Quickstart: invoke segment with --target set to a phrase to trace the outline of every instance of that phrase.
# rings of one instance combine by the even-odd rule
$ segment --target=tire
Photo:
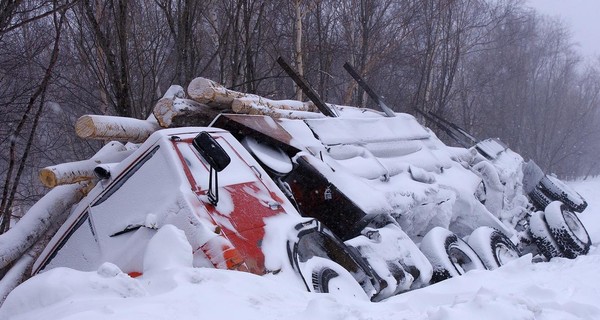
[[[481,259],[486,268],[490,270],[496,269],[510,261],[517,259],[521,255],[519,250],[516,246],[505,234],[494,228],[483,226],[485,227],[480,227],[473,231],[468,240],[468,243]]]
[[[446,229],[440,227],[436,227],[428,232],[423,239],[420,245],[420,249],[433,266],[433,274],[430,283],[435,283],[453,277],[461,275],[471,270],[485,270],[486,268],[477,253],[464,241],[455,234]]]
[[[552,259],[554,257],[563,257],[564,255],[558,244],[554,239],[548,227],[546,220],[545,215],[543,211],[537,211],[532,214],[529,221],[529,231],[531,236],[533,240],[537,246],[541,254],[548,260]]]
[[[316,220],[310,219],[305,222],[297,224],[292,231],[292,235],[287,242],[287,250],[289,261],[307,290],[311,292],[322,292],[326,286],[328,291],[331,291],[330,281],[335,278],[337,283],[341,279],[346,279],[346,282],[358,285],[359,293],[352,289],[353,296],[368,296],[375,300],[383,288],[381,280],[356,252],[352,248],[347,246],[328,229]],[[323,267],[328,267],[337,273],[337,277],[328,271],[323,275]],[[313,284],[313,274],[316,279]]]
[[[584,226],[575,214],[567,208],[567,206],[557,200],[546,207],[545,211],[545,215],[549,231],[566,257],[572,259],[580,255],[588,253],[591,245],[591,240]]]
[[[303,274],[311,279],[309,289],[310,292],[319,293],[329,293],[338,296],[357,298],[363,300],[370,300],[361,286],[348,271],[333,261],[316,256],[303,263],[300,267]]]
[[[553,201],[538,187],[536,187],[528,194],[532,203],[537,210],[544,210],[548,204],[549,204]]]
[[[587,202],[583,198],[583,197],[570,187],[557,178],[552,176],[546,175],[538,184],[541,190],[551,199],[555,201],[560,201],[564,203],[570,210],[577,212],[583,212],[587,206]]]

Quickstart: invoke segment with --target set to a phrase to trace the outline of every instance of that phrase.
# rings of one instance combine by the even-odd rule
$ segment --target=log
[[[167,90],[163,96],[163,98],[173,99],[178,98],[185,98],[185,92],[184,88],[178,85],[171,85],[168,90]]]
[[[30,248],[30,250],[14,263],[14,264],[8,271],[0,280],[0,306],[2,305],[12,290],[29,277],[28,271],[29,271],[34,263],[36,258],[34,250]]]
[[[77,120],[75,127],[76,133],[79,137],[89,139],[110,140],[125,141],[135,143],[140,143],[144,141],[154,132],[161,128],[158,125],[150,121],[124,117],[93,115],[84,115]]]
[[[252,115],[263,115],[271,117],[275,119],[285,118],[288,119],[308,119],[321,118],[326,117],[321,113],[306,111],[301,111],[286,109],[271,108],[267,106],[263,105],[258,105],[254,104],[252,105],[238,105],[234,112],[247,114]]]
[[[127,150],[125,146],[120,142],[112,141],[99,150],[94,156],[86,160],[65,163],[46,167],[40,170],[39,179],[45,187],[53,188],[59,185],[70,184],[82,181],[94,180],[96,177],[94,173],[94,168],[100,164],[107,163],[120,162],[132,153],[134,150]]]
[[[276,109],[296,111],[319,112],[312,102],[304,102],[293,100],[273,100],[257,96],[253,96],[251,97],[243,97],[234,99],[231,107],[234,112],[239,113],[251,113],[252,109],[264,107],[271,109]]]
[[[26,214],[21,218],[16,225],[0,236],[0,269],[4,268],[12,262],[19,258],[35,243],[41,238],[52,225],[58,224],[62,224],[69,214],[72,206],[80,201],[89,191],[93,185],[89,181],[75,184],[59,186],[51,190],[30,208]]]
[[[153,110],[154,115],[161,127],[167,128],[170,127],[195,126],[208,126],[219,113],[219,110],[216,110],[204,104],[188,99],[177,98],[171,99],[167,98],[163,98],[158,101]]]
[[[220,109],[230,109],[234,98],[251,97],[260,98],[259,96],[243,93],[228,89],[221,85],[209,79],[199,77],[192,80],[188,86],[187,91],[189,97],[197,102],[211,106]]]
[[[44,235],[39,238],[19,259],[15,260],[3,277],[0,280],[0,308],[10,293],[10,292],[20,284],[31,277],[32,269],[35,262],[50,241],[66,220],[68,216],[68,213],[54,220],[48,228]]]

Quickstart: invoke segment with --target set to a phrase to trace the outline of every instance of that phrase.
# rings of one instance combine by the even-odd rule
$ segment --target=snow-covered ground
[[[286,286],[279,278],[272,276],[259,277],[248,273],[189,267],[191,262],[190,248],[180,231],[174,228],[163,228],[152,240],[144,261],[144,277],[132,279],[113,265],[105,264],[97,272],[81,272],[63,268],[49,271],[31,279],[14,290],[0,310],[0,319],[216,319],[290,319],[503,319],[600,319],[600,305],[597,301],[600,296],[600,247],[600,178],[570,183],[589,201],[589,207],[580,217],[587,228],[594,244],[589,254],[572,260],[558,258],[546,263],[530,263],[531,257],[525,256],[494,271],[477,271],[421,289],[399,295],[377,303],[359,299],[306,292],[294,286]]]

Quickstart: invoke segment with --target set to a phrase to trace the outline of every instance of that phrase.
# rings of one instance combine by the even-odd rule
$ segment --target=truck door
[[[256,164],[239,143],[234,146],[221,136],[213,134],[215,139],[231,158],[230,164],[218,174],[218,186],[219,200],[216,205],[211,204],[208,198],[210,168],[208,164],[194,148],[190,139],[184,139],[173,142],[177,150],[192,189],[204,206],[199,210],[199,214],[205,213],[222,230],[221,234],[229,240],[238,251],[249,271],[258,274],[264,274],[264,255],[261,248],[261,243],[264,237],[264,218],[286,213],[281,204],[283,200],[266,185],[262,179],[269,179],[262,169]],[[246,155],[250,160],[246,161],[242,154]]]

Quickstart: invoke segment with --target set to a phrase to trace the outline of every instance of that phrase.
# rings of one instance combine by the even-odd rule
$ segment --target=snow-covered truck
[[[335,277],[347,277],[354,286],[341,287],[347,290],[359,289],[376,296],[380,286],[371,269],[316,219],[302,218],[261,167],[230,134],[219,128],[188,128],[158,130],[121,162],[98,165],[94,170],[99,178],[98,183],[83,200],[78,203],[69,217],[46,247],[33,266],[33,274],[57,267],[67,267],[87,271],[97,270],[105,261],[113,264],[133,277],[143,275],[144,252],[147,244],[159,228],[166,225],[172,225],[182,230],[193,248],[194,266],[246,271],[256,274],[294,274],[310,291],[327,292],[338,285],[330,280]]]
[[[228,90],[209,80],[197,77],[186,90],[174,85],[156,105],[153,116],[146,121],[98,116],[84,116],[77,122],[76,131],[81,137],[128,141],[122,157],[98,156],[85,164],[86,169],[74,170],[68,166],[47,168],[40,176],[50,186],[89,179],[97,183],[95,188],[79,203],[36,261],[33,274],[59,265],[89,270],[96,268],[104,261],[110,261],[132,275],[140,274],[143,249],[154,229],[171,223],[184,231],[194,249],[195,266],[240,269],[259,274],[295,274],[308,290],[326,292],[332,284],[338,289],[353,292],[359,287],[374,301],[475,269],[492,269],[526,252],[545,255],[571,257],[588,252],[590,239],[577,217],[565,206],[553,201],[542,208],[533,205],[524,188],[524,159],[503,145],[483,142],[470,149],[448,147],[411,115],[397,113],[393,118],[369,109],[329,105],[338,114],[336,119],[319,114],[310,103],[295,101],[278,101]],[[209,124],[208,128],[162,129],[171,127]],[[493,157],[487,156],[483,150],[493,151]]]

